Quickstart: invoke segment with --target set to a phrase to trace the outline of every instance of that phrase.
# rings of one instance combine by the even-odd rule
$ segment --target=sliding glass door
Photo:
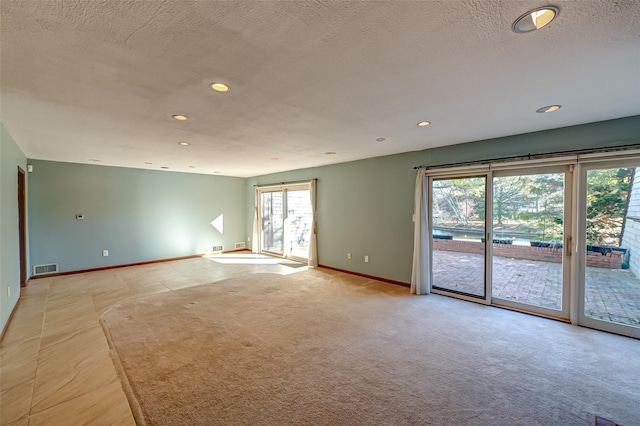
[[[308,260],[309,247],[312,228],[313,213],[311,203],[309,185],[292,185],[284,187],[260,189],[259,196],[260,252],[300,260]]]
[[[571,213],[571,173],[567,166],[549,169],[523,169],[515,171],[496,171],[493,175],[492,255],[491,259],[492,277],[492,303],[561,318],[569,318],[569,296]]]
[[[487,171],[483,174],[471,176],[436,176],[429,178],[431,246],[431,291],[452,295],[456,297],[509,307],[561,318],[569,318],[569,296],[571,212],[571,172],[568,166],[511,170]]]
[[[466,177],[440,178],[430,179],[431,201],[430,219],[432,232],[432,290],[452,293],[484,301],[487,296],[485,273],[485,232],[486,176],[470,176]]]
[[[284,191],[270,191],[261,193],[260,207],[261,209],[261,251],[272,254],[283,255],[284,251],[284,195]]]
[[[445,169],[427,174],[428,196],[427,206],[430,241],[428,257],[431,291],[469,300],[506,307],[570,321],[575,324],[640,338],[640,154],[622,156],[614,152],[608,160],[594,154],[562,159],[545,166],[500,163],[475,167],[474,171]]]
[[[286,250],[285,255],[290,258],[295,258],[308,260],[309,247],[312,228],[313,213],[310,198],[310,189],[286,190],[286,197],[287,213],[285,223],[285,248]]]
[[[581,196],[579,200],[579,230],[580,236],[579,245],[581,253],[578,271],[580,292],[578,312],[579,323],[594,328],[640,338],[640,159],[591,163],[582,166],[581,181]]]

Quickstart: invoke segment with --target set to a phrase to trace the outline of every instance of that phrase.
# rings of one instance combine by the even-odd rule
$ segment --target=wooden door
[[[18,167],[18,216],[19,238],[20,284],[21,287],[25,287],[27,279],[26,229],[26,214],[25,171]]]

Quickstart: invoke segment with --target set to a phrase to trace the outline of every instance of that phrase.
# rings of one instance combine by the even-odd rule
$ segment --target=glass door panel
[[[432,290],[470,300],[484,299],[488,303],[570,320],[575,323],[640,339],[640,158],[635,154],[624,158],[596,160],[591,157],[566,165],[525,168],[496,168],[472,177],[437,175],[428,178],[429,226],[431,234],[430,269]],[[491,246],[485,246],[485,235],[492,240]]]
[[[586,171],[586,217],[584,253],[584,289],[583,316],[598,323],[605,323],[637,328],[635,335],[640,337],[640,167],[640,163],[637,167],[620,167],[594,168]],[[605,325],[596,325],[596,327],[627,334],[622,328],[612,329]],[[593,326],[593,322],[587,325]]]
[[[563,268],[565,253],[563,245],[565,238],[565,171],[555,173],[523,174],[493,177],[492,269],[492,297],[502,304],[526,304],[523,309],[541,312],[539,308],[559,311],[551,315],[560,316],[563,309],[563,285],[564,279]]]
[[[261,251],[269,252],[276,254],[283,255],[284,227],[284,202],[283,191],[276,191],[272,192],[261,192],[261,199]]]
[[[485,278],[485,216],[486,178],[478,176],[447,179],[433,179],[431,189],[432,262],[432,288],[482,299],[486,297]]]
[[[288,257],[303,259],[308,259],[309,245],[311,235],[312,221],[313,216],[310,198],[310,190],[291,190],[286,192],[287,208],[287,217],[285,221],[286,245],[285,255]]]

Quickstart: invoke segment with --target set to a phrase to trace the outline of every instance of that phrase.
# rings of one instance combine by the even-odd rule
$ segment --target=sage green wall
[[[18,301],[20,294],[19,248],[19,237],[17,221],[18,215],[17,186],[17,178],[18,166],[26,171],[26,158],[4,126],[0,122],[0,332],[4,329],[12,310]],[[11,296],[8,296],[7,288],[10,288]]]
[[[260,176],[247,179],[246,206],[254,206],[254,185],[318,178],[317,208],[318,230],[318,255],[320,264],[405,282],[410,282],[413,251],[413,200],[416,172],[413,168],[420,165],[433,166],[452,163],[521,155],[545,153],[640,143],[640,116],[627,118],[457,145],[357,161],[328,166]],[[249,209],[246,221],[247,235],[251,235],[253,209]],[[370,263],[364,263],[364,254],[370,257]],[[353,254],[352,260],[346,259],[349,252]]]
[[[31,265],[58,263],[61,272],[192,255],[211,251],[213,245],[223,245],[225,250],[234,248],[234,243],[244,241],[246,208],[244,196],[245,180],[238,178],[45,161],[29,160],[35,169],[29,175],[29,230]],[[209,223],[223,214],[223,233],[219,232]],[[109,249],[109,257],[102,257],[102,249]],[[76,220],[76,214],[84,214],[84,220]]]
[[[405,252],[403,245],[412,234],[412,196],[414,189],[415,175],[410,157],[402,156],[389,156],[322,167],[275,174],[248,179],[248,206],[254,206],[254,185],[305,180],[318,178],[316,204],[319,264],[330,266],[387,278],[401,276],[392,272],[387,258],[390,253]],[[391,267],[396,271],[411,270],[411,257],[394,256],[396,264]],[[247,224],[248,234],[251,236],[252,216]],[[370,263],[364,263],[364,254],[370,257]],[[347,260],[347,253],[352,253],[352,260]]]

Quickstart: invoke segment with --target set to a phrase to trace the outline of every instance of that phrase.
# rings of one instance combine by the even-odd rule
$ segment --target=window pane
[[[301,258],[308,258],[309,245],[312,225],[312,211],[309,190],[300,190],[296,191],[287,191],[287,206],[288,212],[286,221],[287,239],[289,243],[286,255]]]
[[[590,169],[587,173],[586,264],[585,291],[585,315],[599,320],[640,327],[640,179],[639,168],[627,168]]]
[[[283,194],[280,190],[279,192],[269,192],[261,194],[262,236],[262,250],[282,254],[283,248],[283,222],[284,218],[283,205]]]
[[[485,297],[484,239],[485,231],[484,221],[485,209],[485,177],[468,177],[452,179],[434,179],[432,189],[432,220],[433,234],[432,265],[433,287],[479,297]]]
[[[493,178],[493,232],[492,293],[493,297],[515,302],[557,310],[562,310],[564,218],[564,173],[545,173],[541,174],[497,177]]]

